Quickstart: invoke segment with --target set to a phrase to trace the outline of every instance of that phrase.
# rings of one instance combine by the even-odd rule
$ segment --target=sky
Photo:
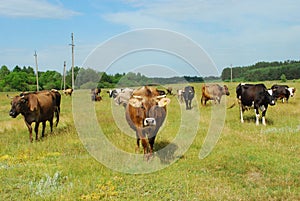
[[[274,61],[299,60],[300,54],[300,1],[292,0],[243,0],[115,0],[0,0],[0,66],[5,65],[11,70],[17,65],[21,67],[26,66],[35,67],[34,53],[37,52],[39,71],[55,70],[62,73],[65,60],[67,64],[67,71],[71,66],[71,33],[74,33],[74,61],[76,66],[93,68],[110,73],[133,71],[135,72],[140,70],[146,74],[153,69],[154,76],[178,75],[182,74],[208,76],[219,76],[225,67],[234,66],[245,66],[254,64],[260,61]],[[121,45],[130,47],[126,53],[118,52]],[[170,47],[165,46],[167,40]],[[103,62],[109,58],[113,60]],[[110,50],[105,52],[104,47]],[[120,37],[123,41],[120,45]],[[176,50],[180,46],[182,50]],[[143,47],[137,45],[142,43]],[[110,56],[115,53],[115,57]],[[196,57],[199,61],[195,62]]]

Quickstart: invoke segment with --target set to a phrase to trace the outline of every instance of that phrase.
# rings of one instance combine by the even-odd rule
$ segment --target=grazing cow
[[[195,91],[193,86],[187,86],[184,88],[183,95],[186,105],[186,110],[188,110],[192,108],[191,106],[192,102],[193,97],[194,99]]]
[[[270,94],[264,84],[239,84],[236,89],[237,99],[238,97],[240,108],[240,115],[242,124],[244,122],[243,117],[243,112],[249,108],[247,107],[251,107],[254,106],[254,108],[256,115],[256,125],[259,125],[259,118],[260,114],[259,113],[259,109],[263,110],[262,111],[262,125],[266,125],[265,119],[265,115],[269,104],[271,105],[275,105],[275,98],[271,95]]]
[[[71,88],[64,90],[63,91],[65,95],[67,95],[71,96],[72,95],[73,89],[69,89]]]
[[[115,89],[107,91],[107,93],[108,93],[110,98],[116,98],[119,93],[122,92],[123,89],[122,88],[118,88],[116,89]]]
[[[172,95],[172,92],[173,88],[172,87],[168,87],[167,90],[167,95]]]
[[[289,87],[286,85],[273,85],[271,88],[273,95],[274,93],[273,97],[274,96],[276,100],[279,99],[281,99],[283,103],[285,98],[288,103],[288,101],[289,97],[293,97],[295,92],[295,88]]]
[[[183,90],[182,89],[178,89],[177,92],[177,98],[181,101],[179,102],[183,103]]]
[[[166,98],[166,95],[160,95],[157,89],[149,86],[145,86],[138,89],[134,90],[131,98],[130,98],[126,108],[126,119],[129,125],[136,133],[137,141],[137,145],[136,149],[139,150],[140,140],[141,140],[145,156],[148,160],[152,155],[154,142],[158,131],[165,119],[167,111],[166,110],[166,105],[170,102],[170,98]]]
[[[202,87],[202,94],[201,101],[202,105],[206,105],[206,102],[209,100],[214,100],[215,102],[220,104],[221,98],[224,94],[225,95],[229,96],[230,94],[228,90],[228,88],[225,84],[222,88],[220,85],[216,84],[204,84]]]
[[[127,104],[129,100],[132,95],[133,91],[133,89],[127,88],[124,89],[119,93],[118,94],[114,100],[117,105],[123,105],[126,109]]]
[[[21,113],[24,117],[24,121],[28,128],[31,143],[33,141],[32,134],[32,125],[31,127],[32,122],[35,122],[35,128],[34,128],[36,135],[36,140],[38,140],[38,131],[39,123],[42,122],[42,137],[44,137],[44,133],[47,120],[50,124],[51,133],[53,128],[53,121],[54,113],[56,116],[56,127],[59,121],[60,105],[61,96],[59,92],[53,90],[51,91],[45,91],[29,93],[22,93],[18,96],[14,97],[11,103],[11,109],[9,113],[10,117],[16,118]]]
[[[100,97],[101,89],[99,88],[95,88],[91,89],[91,100],[94,101],[101,101],[102,99],[101,95]]]

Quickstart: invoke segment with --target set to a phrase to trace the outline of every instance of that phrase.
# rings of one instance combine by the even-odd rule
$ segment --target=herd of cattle
[[[138,150],[141,141],[146,158],[152,157],[154,143],[156,135],[164,121],[167,113],[167,105],[171,102],[167,95],[174,95],[170,86],[167,91],[158,89],[154,86],[144,86],[137,89],[126,88],[122,89],[115,89],[107,91],[109,97],[114,99],[116,105],[122,105],[125,109],[125,117],[128,124],[136,133],[137,142],[136,147]],[[24,119],[29,131],[30,141],[33,141],[32,134],[32,128],[31,124],[35,122],[36,141],[38,138],[38,131],[39,123],[42,123],[42,137],[44,137],[46,122],[49,121],[52,133],[54,115],[56,118],[56,126],[58,125],[60,112],[61,94],[56,90],[33,92],[24,92],[19,95],[12,97],[11,108],[9,115],[15,119],[20,114],[24,115]],[[277,99],[288,102],[289,98],[293,96],[296,88],[292,88],[285,85],[274,85],[268,90],[264,84],[244,84],[240,83],[236,88],[236,95],[239,105],[241,122],[244,123],[243,115],[244,111],[254,107],[256,118],[256,124],[259,125],[259,110],[262,110],[262,124],[266,126],[265,115],[269,104],[274,106]],[[222,86],[215,84],[204,84],[202,87],[202,93],[201,102],[204,107],[209,100],[213,100],[216,104],[220,104],[222,95],[230,95],[227,85]],[[193,86],[187,86],[182,89],[177,90],[177,97],[181,103],[185,102],[186,110],[192,109],[192,101],[195,95],[195,90]],[[91,89],[91,101],[101,101],[102,97],[100,96],[101,88]],[[71,96],[73,91],[71,88],[63,92]],[[230,108],[235,105],[234,103]]]

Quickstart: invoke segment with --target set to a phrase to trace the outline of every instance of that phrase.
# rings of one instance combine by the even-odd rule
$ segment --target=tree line
[[[167,78],[159,78],[147,77],[139,73],[135,73],[131,72],[127,73],[118,73],[114,75],[110,75],[105,72],[99,72],[93,69],[87,68],[87,69],[76,66],[74,68],[75,88],[80,88],[85,89],[98,87],[101,88],[128,87],[157,84],[161,85],[182,83],[205,82],[213,82],[222,80],[227,81],[231,81],[231,68],[227,67],[222,70],[221,78],[216,76],[205,77],[193,76],[182,76]],[[233,81],[243,82],[248,81],[283,80],[291,80],[300,78],[300,61],[294,61],[288,60],[283,62],[259,62],[253,65],[244,67],[239,66],[232,68],[232,75]],[[16,66],[10,71],[7,66],[3,65],[0,69],[0,91],[36,91],[36,75],[34,70],[31,66],[23,67]],[[45,72],[38,72],[39,84],[39,90],[54,89],[63,89],[63,75],[56,71],[52,70],[49,70]],[[66,88],[72,88],[72,74],[71,69],[66,72],[65,78],[66,82]]]
[[[157,84],[161,85],[170,84],[190,82],[202,82],[214,79],[218,79],[218,77],[209,77],[205,78],[194,76],[189,76],[166,78],[150,78],[145,76],[140,73],[135,73],[131,72],[127,73],[118,73],[114,75],[110,75],[105,72],[97,72],[96,70],[88,68],[87,69],[76,66],[74,68],[75,88],[88,89],[97,87],[102,88],[127,87],[139,86],[146,85],[153,85]],[[36,91],[36,73],[32,67],[22,67],[16,66],[10,71],[7,66],[3,65],[0,69],[0,91],[4,92],[13,91]],[[63,75],[56,71],[52,70],[49,70],[45,72],[38,72],[39,90],[59,89],[57,90],[63,89]],[[66,72],[65,81],[66,88],[72,88],[72,74],[71,69]]]
[[[256,81],[275,80],[288,79],[288,80],[299,79],[300,77],[300,61],[286,60],[288,61],[280,62],[277,61],[273,62],[259,62],[253,65],[244,67],[233,67],[232,70],[232,77],[233,81],[251,81],[255,82]],[[231,79],[231,67],[226,67],[228,68],[224,68],[222,72],[221,77],[223,81],[230,81]]]

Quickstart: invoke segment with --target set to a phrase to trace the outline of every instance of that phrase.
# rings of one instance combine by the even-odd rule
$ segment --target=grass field
[[[51,135],[48,123],[44,139],[30,143],[27,128],[21,116],[13,119],[7,114],[10,109],[10,100],[6,97],[6,93],[0,93],[0,200],[300,200],[300,97],[299,92],[287,103],[278,102],[275,106],[269,107],[266,116],[267,126],[255,126],[255,116],[253,110],[245,112],[245,123],[241,124],[239,118],[239,108],[226,109],[220,137],[208,156],[203,159],[199,159],[199,154],[209,129],[221,127],[210,119],[219,119],[213,116],[223,109],[210,103],[205,107],[200,105],[201,93],[201,84],[194,84],[197,95],[191,111],[180,110],[182,104],[178,102],[176,96],[170,96],[171,100],[166,121],[158,134],[155,146],[156,152],[171,143],[174,149],[172,153],[160,155],[158,151],[153,160],[148,162],[144,160],[142,154],[136,159],[143,167],[161,165],[162,169],[145,174],[136,174],[124,173],[119,170],[112,170],[98,161],[99,150],[95,156],[90,150],[102,149],[93,143],[94,149],[89,146],[89,141],[98,143],[97,132],[84,137],[77,135],[81,128],[76,127],[73,120],[72,105],[76,103],[71,97],[62,96],[61,114],[61,122]],[[134,137],[134,133],[123,121],[124,108],[113,106],[107,94],[102,92],[103,101],[95,103],[96,118],[107,139],[116,147],[130,153],[134,153],[136,141]],[[235,88],[238,83],[227,83],[231,93],[229,97],[223,97],[222,102],[228,107],[235,102]],[[75,113],[77,127],[81,122],[78,118],[82,117],[82,122],[89,122],[89,114]],[[186,152],[180,152],[180,144],[184,144],[185,140],[191,144]],[[118,154],[110,154],[112,163],[120,166]],[[300,90],[300,81],[286,83]],[[181,132],[192,139],[176,138],[177,132]],[[270,87],[274,82],[265,82],[266,86]],[[76,106],[76,112],[83,108]],[[130,157],[126,164],[132,164]],[[10,96],[18,93],[9,93]],[[103,150],[103,155],[108,154]]]

